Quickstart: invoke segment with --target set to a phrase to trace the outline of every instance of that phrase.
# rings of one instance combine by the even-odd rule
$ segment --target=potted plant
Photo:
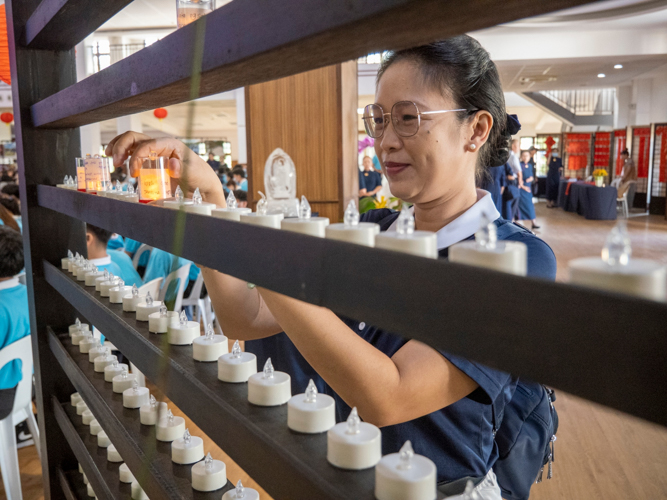
[[[595,181],[595,185],[598,187],[602,187],[604,186],[604,182],[605,178],[609,175],[605,169],[595,169],[592,174]]]

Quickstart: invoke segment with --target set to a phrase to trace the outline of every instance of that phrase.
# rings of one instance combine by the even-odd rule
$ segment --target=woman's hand
[[[195,189],[199,188],[203,199],[220,207],[227,207],[221,182],[211,167],[181,141],[171,138],[154,139],[144,134],[130,131],[114,138],[107,147],[105,153],[113,158],[114,167],[119,167],[129,158],[130,175],[138,178],[141,165],[141,159],[148,157],[152,150],[160,156],[168,157],[169,174],[172,179],[172,192],[179,184],[186,197],[191,197]]]

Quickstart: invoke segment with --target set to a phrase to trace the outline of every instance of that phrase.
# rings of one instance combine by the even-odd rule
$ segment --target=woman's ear
[[[475,144],[475,149],[479,150],[487,141],[493,125],[493,117],[488,111],[480,110],[476,114],[472,121],[470,123],[469,138],[470,144]]]

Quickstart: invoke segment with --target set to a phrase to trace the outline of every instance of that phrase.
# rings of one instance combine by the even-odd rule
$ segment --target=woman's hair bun
[[[489,149],[488,166],[493,167],[502,166],[508,161],[510,153],[510,143],[511,137],[520,131],[521,125],[518,119],[517,115],[512,115],[506,114],[506,124],[496,136],[494,142],[489,145]]]

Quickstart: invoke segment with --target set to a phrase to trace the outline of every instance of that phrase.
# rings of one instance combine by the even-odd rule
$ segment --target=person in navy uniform
[[[562,169],[562,160],[559,156],[558,151],[551,151],[550,158],[548,164],[548,169],[546,183],[546,190],[547,208],[555,208],[557,204],[559,186]]]
[[[534,167],[530,164],[531,159],[529,151],[524,151],[521,156],[522,182],[519,187],[519,191],[520,195],[519,200],[519,221],[530,221],[532,229],[539,229],[540,226],[537,225],[535,217],[535,211],[533,201],[532,185],[535,180]]]
[[[484,500],[501,500],[501,494],[492,468],[499,455],[494,438],[494,422],[513,393],[517,381],[513,376],[364,323],[362,318],[344,318],[327,309],[257,287],[250,289],[244,281],[204,267],[202,272],[222,328],[229,337],[247,340],[245,348],[257,355],[260,367],[269,355],[275,367],[291,374],[293,393],[302,393],[311,377],[320,391],[335,395],[339,420],[345,419],[354,406],[363,420],[382,427],[383,454],[395,453],[410,438],[417,453],[428,456],[437,466],[438,489],[447,495],[462,494],[467,480],[472,480],[477,494]],[[494,219],[499,240],[521,241],[527,246],[529,276],[554,280],[557,261],[548,245],[528,231],[500,217],[488,193],[475,188],[476,171],[503,164],[508,160],[511,131],[507,118],[503,92],[497,68],[479,42],[465,34],[420,47],[389,54],[383,61],[377,79],[376,103],[365,108],[364,121],[393,194],[412,204],[417,229],[436,231],[441,257],[446,257],[450,245],[474,237],[483,214]],[[156,148],[173,159],[169,174],[179,178],[187,167],[187,195],[200,185],[205,199],[224,208],[225,197],[210,168],[177,139],[154,139],[131,131],[114,139],[106,149],[118,165],[130,157],[133,175],[138,175],[137,158]],[[364,213],[361,220],[378,222],[384,231],[393,231],[398,213],[385,208]]]
[[[502,212],[503,206],[503,194],[507,184],[506,169],[505,163],[504,165],[486,168],[487,174],[482,174],[479,184],[480,189],[488,191],[498,212]]]
[[[382,174],[374,168],[372,159],[368,156],[363,157],[363,165],[364,169],[359,173],[359,194],[360,198],[367,197],[373,197],[382,189]]]

